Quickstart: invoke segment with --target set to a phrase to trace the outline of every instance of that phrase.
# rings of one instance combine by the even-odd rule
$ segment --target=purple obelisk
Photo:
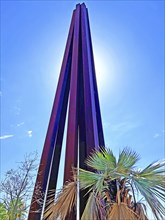
[[[48,200],[47,194],[51,190],[56,190],[57,181],[62,145],[65,123],[67,123],[67,134],[65,159],[64,178],[64,183],[72,177],[72,166],[77,167],[77,162],[79,157],[79,167],[86,168],[84,162],[86,158],[93,149],[99,149],[99,147],[104,147],[104,140],[99,101],[98,94],[95,71],[93,54],[91,37],[89,23],[88,12],[84,3],[76,5],[76,8],[73,12],[72,18],[64,55],[61,69],[56,93],[53,106],[49,124],[43,150],[40,163],[32,200],[28,218],[28,220],[41,220],[41,214],[44,209],[43,204],[39,204],[36,200],[35,195],[39,184],[41,186],[41,190],[45,195],[45,204]],[[80,193],[80,213],[82,213],[84,206],[83,201],[84,199],[82,193]],[[72,213],[72,217],[66,219],[76,219],[76,213]],[[68,107],[68,118],[66,118],[67,112],[67,105]]]

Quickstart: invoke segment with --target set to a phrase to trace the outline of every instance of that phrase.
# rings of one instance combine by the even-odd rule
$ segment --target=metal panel
[[[97,148],[99,147],[98,136],[97,124],[96,117],[96,113],[94,95],[93,83],[92,74],[91,52],[90,49],[89,45],[89,41],[88,24],[86,15],[87,11],[87,10],[84,3],[81,6],[81,20],[82,40],[82,56],[83,70],[84,90],[84,104],[85,112],[86,132],[86,141],[87,147],[86,145],[87,151],[87,155],[89,155],[89,154],[93,148]]]
[[[65,125],[67,108],[69,92],[70,84],[70,78],[71,60],[71,52],[73,51],[70,51],[70,52],[67,69],[65,70],[69,73],[66,74],[67,77],[66,82],[67,83],[66,85],[64,97],[63,101],[61,114],[59,124],[58,130],[57,137],[55,141],[54,148],[53,157],[52,155],[52,160],[50,168],[50,175],[48,181],[48,186],[45,199],[46,201],[46,206],[49,202],[50,196],[49,197],[50,192],[56,191],[57,180],[59,171],[59,167],[61,155],[62,145],[63,140],[64,130]]]
[[[78,71],[79,55],[78,57],[79,51],[79,40],[80,14],[80,5],[79,3],[76,7],[75,17],[73,42],[72,59],[71,73],[70,92],[69,108],[68,119],[67,139],[66,146],[65,166],[64,177],[64,182],[69,180],[70,178],[71,180],[72,172],[72,166],[77,166],[77,155],[78,135],[78,103],[78,99],[77,95],[78,87]]]
[[[28,220],[40,220],[41,216],[42,209],[42,205],[38,204],[35,198],[35,194],[37,193],[37,185],[41,185],[42,192],[45,193],[49,174],[52,157],[54,149],[54,145],[57,134],[59,124],[60,116],[62,110],[62,106],[66,84],[66,78],[67,80],[66,74],[68,74],[68,72],[66,71],[68,63],[69,52],[71,47],[71,43],[73,31],[74,19],[74,11],[73,13],[69,33],[66,46],[62,65],[58,84],[55,98],[53,106],[49,124],[47,133],[43,150],[40,162],[40,164],[37,177],[34,191],[28,218]]]
[[[92,40],[90,28],[89,19],[88,11],[87,9],[87,13],[86,15],[88,23],[89,42],[90,42],[91,59],[92,71],[93,80],[93,84],[95,100],[96,115],[97,121],[98,133],[99,143],[99,147],[105,148],[103,147],[105,147],[105,143],[104,138],[102,122],[101,115],[99,100],[99,98],[97,84],[95,69],[94,61],[94,57],[92,45]]]
[[[45,192],[45,201],[48,201],[48,191],[56,188],[61,152],[66,116],[67,105],[69,101],[67,136],[64,175],[64,183],[72,178],[72,166],[77,167],[77,158],[79,157],[79,164],[81,168],[87,168],[84,162],[87,156],[91,153],[94,148],[99,149],[99,145],[104,146],[104,141],[103,132],[99,102],[96,79],[95,73],[94,62],[88,15],[87,9],[84,3],[76,5],[76,9],[73,13],[72,20],[66,46],[56,94],[51,115],[40,164],[35,188],[40,182],[42,188],[42,192]],[[41,220],[41,212],[43,208],[41,204],[40,207],[33,196],[28,220]],[[84,198],[84,193],[80,192],[80,213],[82,214],[87,198]],[[66,218],[67,220],[76,219],[76,212],[74,211]],[[78,154],[78,142],[79,144],[79,156]],[[34,190],[34,195],[35,195],[36,187]],[[31,211],[36,211],[35,213]]]

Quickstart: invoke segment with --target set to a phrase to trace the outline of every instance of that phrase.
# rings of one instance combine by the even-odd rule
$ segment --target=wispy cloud
[[[32,131],[30,130],[28,131],[27,132],[28,135],[31,139],[32,135]]]
[[[164,136],[165,132],[165,130],[160,131],[162,132],[156,132],[153,136],[153,138],[156,138]]]
[[[25,124],[23,123],[25,122],[20,122],[22,123],[18,123],[17,126],[18,127],[19,127]]]
[[[140,122],[135,121],[131,121],[127,120],[126,121],[120,122],[112,125],[111,128],[112,131],[117,133],[121,135],[126,135],[124,134],[128,133],[133,130],[137,128],[141,125]]]
[[[159,133],[155,133],[153,137],[153,138],[157,138],[161,135]]]
[[[0,136],[1,141],[3,139],[7,139],[13,137],[15,135],[2,135],[4,136]]]
[[[103,121],[105,122],[103,122],[103,126],[105,129],[110,131],[110,133],[112,133],[118,136],[118,137],[121,136],[119,137],[126,135],[135,130],[141,126],[142,126],[142,122],[139,120],[137,120],[135,115],[134,115],[128,114],[130,115],[126,115],[122,117],[121,116],[120,122],[118,119],[114,121],[113,119],[112,122]]]

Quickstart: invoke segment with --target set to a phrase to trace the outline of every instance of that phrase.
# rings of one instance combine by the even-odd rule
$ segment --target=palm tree
[[[76,207],[76,200],[77,178],[79,181],[81,190],[87,191],[88,197],[87,203],[80,220],[121,220],[125,219],[132,220],[147,220],[146,205],[137,200],[137,195],[140,194],[145,200],[148,206],[151,208],[152,212],[157,220],[162,220],[165,214],[164,207],[161,202],[165,202],[165,196],[164,191],[165,187],[164,170],[162,169],[165,164],[165,161],[161,161],[153,162],[143,169],[136,169],[135,166],[140,156],[134,151],[127,148],[124,148],[119,154],[118,161],[111,150],[107,149],[103,149],[100,151],[95,151],[87,158],[86,163],[89,170],[79,169],[78,179],[74,173],[74,181],[66,184],[58,195],[56,201],[49,204],[45,214],[45,219],[57,219],[58,216],[61,219],[65,219],[68,214]],[[70,187],[74,187],[73,192]],[[54,213],[58,213],[55,216]]]

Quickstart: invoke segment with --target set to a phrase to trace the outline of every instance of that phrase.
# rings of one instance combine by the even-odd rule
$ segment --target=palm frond
[[[114,156],[112,151],[109,149],[103,149],[100,151],[95,151],[87,158],[86,163],[88,166],[95,170],[103,172],[108,172],[110,170],[114,170],[116,166],[116,160],[115,156]]]
[[[44,219],[51,220],[59,219],[58,218],[59,216],[61,220],[65,220],[66,216],[76,207],[77,189],[77,183],[75,182],[68,182],[68,183],[64,185],[63,189],[57,194],[57,199],[56,197],[55,203],[53,199],[52,200],[48,206],[44,214]]]
[[[96,220],[100,220],[101,214],[101,209],[99,203],[98,204],[97,200],[98,202],[96,194],[93,192],[95,191],[91,192],[86,205],[84,211],[82,215],[81,220],[85,220],[89,219]],[[102,218],[101,218],[102,220],[104,219]],[[105,217],[105,214],[104,215]]]
[[[135,211],[137,215],[138,215],[140,220],[148,220],[147,216],[146,215],[146,206],[142,203],[137,203],[136,206],[136,211]]]
[[[158,219],[163,219],[163,218],[165,214],[165,210],[161,202],[165,202],[165,192],[164,194],[165,189],[165,185],[164,170],[162,169],[165,163],[163,161],[159,161],[157,162],[151,163],[151,164],[141,171],[135,172],[132,173],[132,181],[137,191],[139,191],[144,197],[151,209],[157,220]]]
[[[105,180],[105,178],[104,174],[91,172],[92,171],[88,171],[81,169],[79,169],[79,174],[78,178],[80,183],[80,189],[85,189],[89,188],[89,189],[88,193],[89,192],[94,190],[96,193],[101,192],[105,189],[107,189],[107,186],[104,180]]]
[[[155,178],[155,175],[158,175],[158,178],[160,174],[161,176],[165,174],[165,160],[161,160],[163,161],[157,161],[150,164],[145,168],[141,171],[139,173],[140,176],[143,177],[141,176],[146,177],[152,177],[154,175]]]
[[[117,166],[118,172],[124,172],[124,173],[128,171],[133,168],[138,160],[140,159],[138,154],[134,151],[128,148],[125,148],[120,152],[118,161]]]
[[[117,204],[118,203],[114,203],[111,208],[110,207],[108,211],[107,209],[107,220],[140,220],[138,216],[134,211],[127,207],[127,205],[123,203]]]
[[[162,204],[159,200],[158,198],[159,196],[162,201],[165,201],[164,198],[165,196],[163,192],[158,192],[160,191],[155,192],[155,188],[153,187],[154,186],[150,187],[150,182],[146,181],[148,180],[143,180],[135,179],[133,181],[136,188],[141,194],[147,202],[156,218],[156,219],[161,220],[165,214],[165,212],[164,208]]]

